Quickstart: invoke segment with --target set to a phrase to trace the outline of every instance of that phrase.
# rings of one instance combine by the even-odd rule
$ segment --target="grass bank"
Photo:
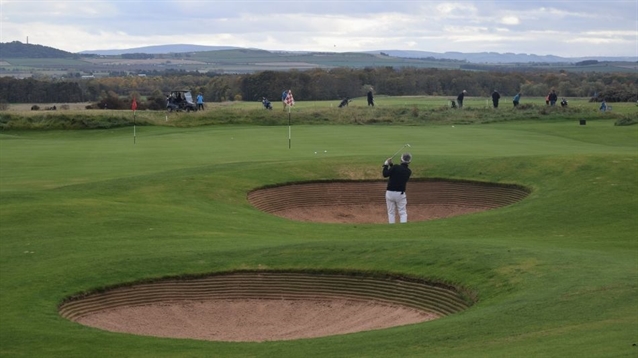
[[[590,103],[583,99],[571,99],[567,108],[545,106],[544,100],[536,98],[526,99],[516,110],[508,100],[503,100],[498,110],[493,108],[490,100],[479,98],[467,98],[463,110],[452,109],[449,104],[450,99],[442,97],[381,97],[376,100],[376,107],[367,107],[365,98],[356,98],[347,108],[338,108],[338,103],[331,101],[297,102],[289,114],[279,103],[274,103],[274,110],[265,110],[260,103],[240,102],[207,104],[204,111],[185,113],[167,113],[163,111],[130,111],[73,109],[53,111],[31,111],[24,105],[5,112],[0,112],[0,130],[30,129],[105,129],[134,126],[148,126],[193,127],[197,126],[238,124],[267,126],[308,124],[405,125],[429,125],[436,124],[465,125],[528,120],[547,121],[612,119],[619,124],[637,124],[638,107],[631,103],[617,103],[611,112],[601,113],[596,103]]]

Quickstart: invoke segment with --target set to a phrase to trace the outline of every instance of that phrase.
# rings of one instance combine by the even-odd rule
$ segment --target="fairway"
[[[476,125],[293,125],[290,149],[287,126],[212,125],[188,128],[150,126],[138,127],[134,145],[132,128],[66,131],[2,131],[0,137],[0,356],[15,357],[205,357],[577,357],[637,356],[638,348],[638,126],[614,126],[614,120],[589,120],[584,127],[572,120],[524,121]],[[261,270],[288,271],[351,271],[411,277],[462,287],[475,295],[473,305],[466,310],[430,321],[368,331],[304,339],[255,343],[148,337],[112,332],[84,326],[61,317],[57,308],[67,297],[100,289],[167,277]],[[256,189],[284,183],[341,180],[380,180],[383,161],[406,143],[411,143],[413,179],[463,180],[521,186],[531,191],[524,199],[501,208],[447,218],[393,225],[364,223],[323,223],[295,221],[261,211],[250,204],[247,194]]]

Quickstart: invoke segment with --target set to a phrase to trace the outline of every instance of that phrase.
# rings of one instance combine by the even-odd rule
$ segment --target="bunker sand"
[[[290,184],[257,189],[248,194],[248,199],[257,209],[292,220],[328,223],[388,223],[385,200],[385,181],[327,181]],[[446,218],[488,210],[510,205],[523,199],[529,194],[528,190],[520,186],[468,181],[433,180],[411,180],[407,187],[408,209],[408,221],[412,222]]]
[[[194,339],[218,341],[253,342],[310,338],[378,329],[422,322],[437,318],[438,315],[396,305],[346,300],[275,300],[246,299],[242,300],[223,300],[170,302],[140,306],[124,307],[103,311],[83,317],[77,320],[81,324],[111,331],[150,336]]]

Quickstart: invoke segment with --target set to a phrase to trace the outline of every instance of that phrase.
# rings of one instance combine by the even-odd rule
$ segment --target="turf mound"
[[[259,210],[292,220],[331,223],[387,223],[387,217],[385,203],[385,193],[386,181],[327,181],[291,183],[261,188],[251,191],[248,195],[249,202]],[[523,199],[529,194],[529,190],[521,186],[469,181],[457,181],[436,179],[410,180],[407,188],[409,221],[421,221],[451,217],[510,205]]]
[[[357,273],[244,271],[193,278],[168,279],[116,288],[70,298],[59,307],[61,316],[82,324],[110,331],[152,336],[223,341],[268,341],[318,337],[384,328],[427,321],[464,310],[472,304],[471,294],[454,286],[417,279],[385,275],[374,276]]]

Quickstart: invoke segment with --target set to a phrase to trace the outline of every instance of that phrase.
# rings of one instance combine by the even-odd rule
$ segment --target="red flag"
[[[294,99],[291,90],[288,90],[288,94],[286,95],[285,102],[287,106],[293,106],[294,104]]]
[[[137,103],[134,97],[132,103],[131,107],[134,112],[137,108]]]

